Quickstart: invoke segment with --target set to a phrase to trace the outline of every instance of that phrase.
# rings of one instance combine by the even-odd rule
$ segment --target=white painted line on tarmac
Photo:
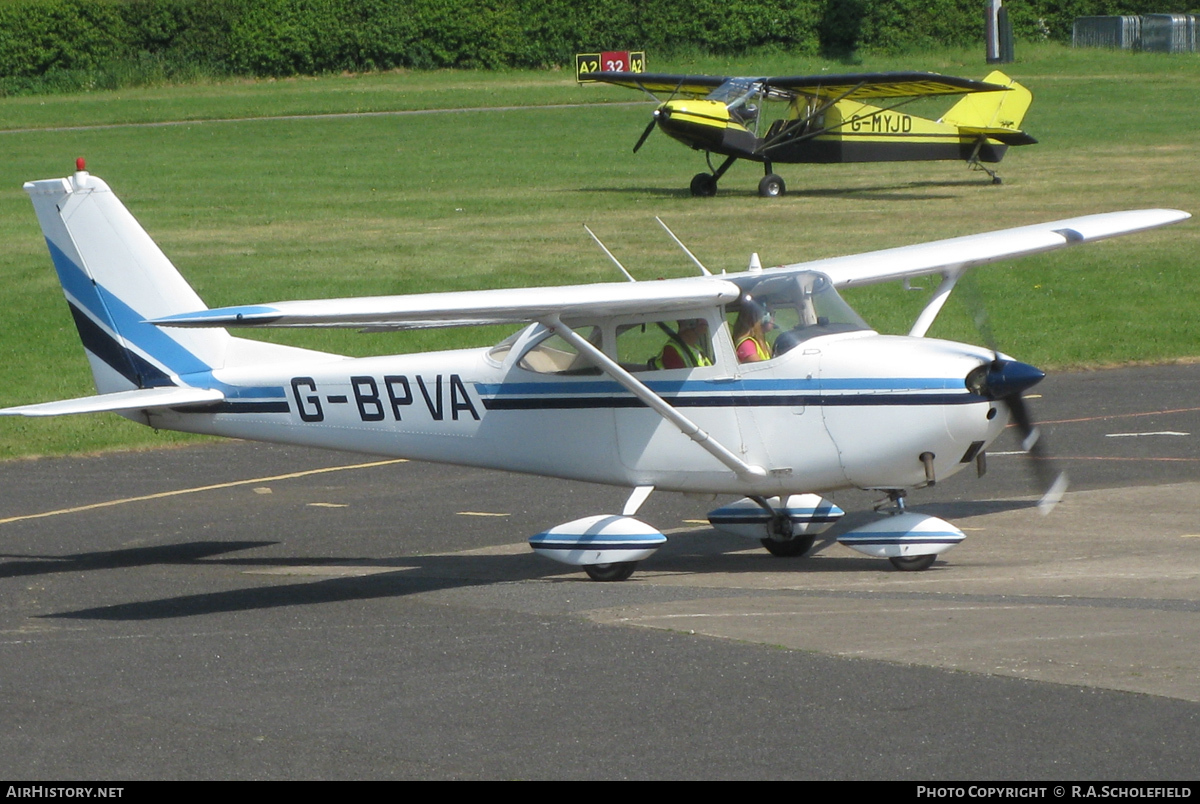
[[[329,467],[267,477],[262,477],[184,489],[180,489],[135,497],[121,498],[98,503],[0,519],[1,524],[93,510],[129,503],[145,501],[201,492],[296,478],[332,472],[356,469],[370,468],[408,462],[407,459],[394,459],[367,463]]]

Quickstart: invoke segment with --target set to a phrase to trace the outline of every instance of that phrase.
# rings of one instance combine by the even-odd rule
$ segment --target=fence
[[[1161,52],[1197,52],[1196,40],[1197,16],[1186,14],[1151,14],[1140,16],[1097,16],[1076,18],[1073,27],[1072,44],[1076,47],[1101,47]]]

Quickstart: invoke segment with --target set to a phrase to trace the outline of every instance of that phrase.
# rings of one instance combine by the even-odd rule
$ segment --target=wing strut
[[[588,341],[562,322],[556,314],[540,319],[540,323],[553,331],[585,355],[597,366],[649,407],[741,477],[748,479],[761,479],[768,475],[763,467],[746,463],[693,422],[684,416],[658,395]]]
[[[921,312],[908,334],[912,337],[924,337],[926,333],[941,310],[965,269],[945,271],[943,277],[930,300]]]

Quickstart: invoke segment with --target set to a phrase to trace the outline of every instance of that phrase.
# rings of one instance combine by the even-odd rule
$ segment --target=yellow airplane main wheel
[[[713,175],[706,173],[699,173],[694,176],[690,185],[690,189],[693,196],[700,197],[714,197],[717,191],[717,180]]]
[[[772,198],[784,195],[786,191],[786,187],[783,179],[776,174],[771,173],[765,176],[759,183],[759,196]]]

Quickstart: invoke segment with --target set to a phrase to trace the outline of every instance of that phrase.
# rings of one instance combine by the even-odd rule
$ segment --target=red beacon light
[[[91,186],[88,172],[87,174],[85,159],[79,156],[76,160],[76,171],[72,179],[72,183],[77,190],[85,189]]]

